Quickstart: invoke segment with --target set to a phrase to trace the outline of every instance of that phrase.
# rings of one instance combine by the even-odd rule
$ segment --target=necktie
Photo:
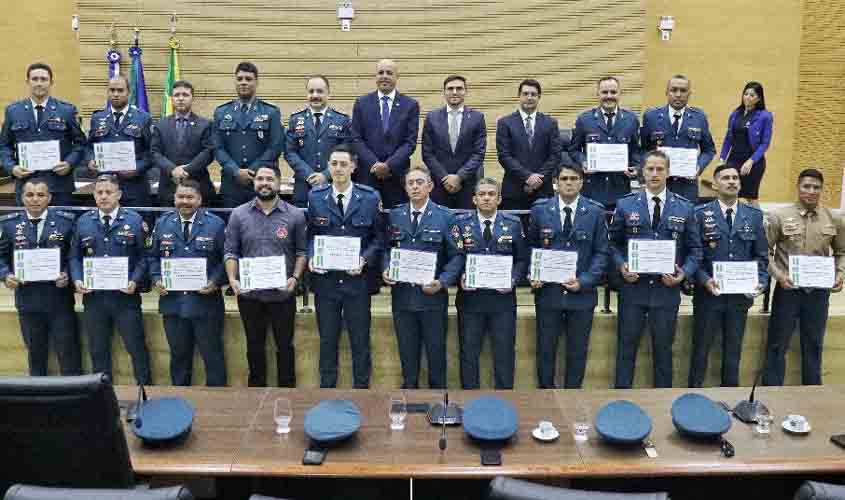
[[[322,124],[321,119],[322,113],[318,112],[319,113],[314,113],[315,121],[315,128],[319,134],[319,132]]]
[[[42,122],[43,118],[44,106],[42,105],[37,105],[36,108],[36,128],[39,128]]]
[[[344,215],[344,208],[343,204],[344,194],[340,193],[338,194],[337,195],[337,204],[342,218]]]
[[[184,241],[188,241],[190,238],[190,229],[191,221],[183,221],[183,237]]]
[[[484,223],[483,237],[485,241],[489,243],[492,238],[492,232],[491,227],[492,221],[490,220],[485,220]]]
[[[110,215],[104,215],[103,218],[103,223],[106,230],[107,231],[110,229],[111,217]]]
[[[382,102],[381,110],[383,130],[386,134],[389,128],[390,109],[389,102],[389,96],[384,96],[381,98]]]
[[[533,146],[534,129],[532,117],[530,115],[525,118],[525,128],[529,143],[530,146]]]
[[[35,232],[35,237],[36,245],[39,246],[38,244],[39,238],[40,240],[38,233],[38,227],[42,220],[41,218],[34,218],[30,220],[30,221]]]
[[[120,121],[124,113],[120,112],[115,112],[113,113],[115,126],[117,129],[120,125]]]
[[[241,114],[242,113],[247,113],[249,109],[249,105],[245,103],[242,103],[240,107]]]
[[[652,228],[654,231],[658,227],[661,217],[661,206],[660,208],[661,199],[655,195],[652,199],[654,202],[654,209],[652,217]]]
[[[187,120],[181,117],[177,118],[176,122],[177,138],[177,142],[184,143]]]
[[[413,217],[411,227],[412,225],[412,232],[416,234],[418,226],[419,221],[420,211],[413,211],[412,214]]]
[[[733,221],[733,209],[729,207],[726,211],[726,216],[727,224],[729,228],[730,231],[732,231]]]
[[[682,117],[681,113],[676,113],[672,116],[674,116],[674,120],[673,125],[674,134],[677,138],[679,132],[680,122],[681,117]]]
[[[450,144],[453,154],[455,151],[458,140],[459,134],[459,127],[457,121],[458,111],[449,111],[449,136]]]
[[[568,236],[571,232],[573,227],[572,214],[572,209],[568,206],[564,208],[565,215],[564,222],[563,232]]]
[[[606,123],[608,131],[612,130],[614,124],[614,120],[613,120],[616,113],[614,112],[609,112],[605,113]]]

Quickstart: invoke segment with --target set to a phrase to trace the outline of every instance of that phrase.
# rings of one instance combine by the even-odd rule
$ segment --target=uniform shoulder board
[[[515,222],[521,222],[521,220],[518,215],[513,214],[511,213],[507,213],[503,212],[502,215],[503,218]]]
[[[357,183],[356,182],[355,187],[359,188],[364,191],[371,192],[375,192],[376,190],[372,187],[371,186]]]
[[[308,111],[308,106],[306,106],[302,108],[295,111],[291,113],[291,116],[300,114],[305,112]]]
[[[105,113],[105,109],[98,109],[92,112],[92,116],[98,114]]]
[[[14,213],[7,214],[1,217],[0,218],[0,222],[3,222],[8,220],[12,220],[17,218],[21,216],[21,212],[12,212]]]
[[[473,212],[463,212],[457,213],[455,216],[455,221],[469,219],[473,217]],[[503,214],[504,216],[509,215],[507,214]]]
[[[704,204],[695,205],[694,207],[694,211],[697,212],[702,211],[706,209],[709,203],[702,203]]]
[[[746,202],[740,202],[743,206],[754,211],[762,213],[763,212],[761,208],[757,207]]]
[[[704,111],[700,108],[695,107],[691,106],[688,106],[688,111],[695,113],[705,114],[704,113]]]
[[[349,117],[350,116],[346,113],[333,107],[328,108],[330,109],[335,113],[342,116],[347,117]]]
[[[256,99],[256,102],[260,103],[269,107],[276,109],[278,109],[279,108],[275,105],[269,102],[265,101],[261,99]]]
[[[648,108],[646,111],[646,113],[655,112],[661,109],[664,106],[655,106]]]
[[[221,109],[234,103],[234,100],[231,100],[222,104],[221,104],[214,109],[216,110]]]
[[[178,214],[177,210],[173,209],[175,210],[169,210],[165,212],[164,212],[157,218],[162,219],[160,218],[171,216],[178,215]]]
[[[692,202],[688,199],[681,195],[673,192],[672,194],[677,198],[689,204],[692,204]]]
[[[65,218],[71,221],[74,221],[76,217],[75,216],[72,212],[64,211],[59,210],[59,211],[54,212],[59,216]]]
[[[532,203],[532,207],[535,206],[539,206],[547,204],[552,198],[539,198]]]
[[[630,193],[626,194],[621,198],[627,198],[636,197],[641,192],[632,192]]]
[[[84,213],[84,215],[89,216],[96,217],[94,218],[98,217],[98,209],[95,208]]]
[[[604,211],[606,210],[606,207],[601,203],[597,201],[587,197],[583,197],[584,200],[589,203]]]
[[[332,185],[328,183],[326,183],[311,189],[312,192],[319,192],[324,191],[328,189],[331,189]]]

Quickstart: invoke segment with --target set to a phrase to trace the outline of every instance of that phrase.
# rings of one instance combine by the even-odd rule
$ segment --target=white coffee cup
[[[538,425],[539,430],[541,435],[546,436],[550,436],[554,434],[555,428],[552,422],[546,421],[540,421]]]

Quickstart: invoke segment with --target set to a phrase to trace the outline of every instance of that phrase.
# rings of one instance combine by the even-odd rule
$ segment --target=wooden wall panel
[[[793,157],[790,180],[793,186],[795,178],[802,169],[810,167],[817,168],[823,172],[826,178],[823,200],[830,206],[839,207],[845,160],[845,86],[845,6],[840,2],[825,2],[817,0],[805,0],[804,5],[800,62],[798,80],[799,91],[796,106],[795,120],[796,134],[793,146]]]
[[[259,96],[278,105],[286,116],[304,106],[304,80],[307,74],[324,73],[332,81],[333,105],[349,113],[356,96],[372,91],[375,62],[381,58],[394,58],[400,65],[399,90],[420,100],[422,114],[442,104],[442,78],[458,72],[469,78],[468,104],[486,113],[489,133],[486,172],[501,177],[495,150],[495,119],[516,109],[516,88],[520,80],[530,77],[539,79],[544,87],[541,110],[556,117],[563,127],[571,127],[579,112],[595,105],[595,80],[608,73],[622,78],[625,107],[641,112],[644,81],[645,49],[643,0],[453,0],[355,0],[356,16],[350,32],[340,32],[334,1],[268,0],[223,1],[179,0],[78,0],[83,27],[80,46],[81,108],[86,117],[105,101],[106,52],[109,26],[115,22],[128,71],[128,50],[135,25],[140,26],[146,78],[152,111],[158,113],[167,61],[168,18],[173,11],[177,14],[183,75],[197,86],[196,110],[209,116],[216,106],[234,97],[232,70],[240,60],[253,60],[261,70]]]

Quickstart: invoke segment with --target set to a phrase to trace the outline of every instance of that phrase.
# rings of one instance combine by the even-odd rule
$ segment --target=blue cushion
[[[730,415],[720,406],[705,396],[698,394],[688,393],[681,396],[674,401],[671,410],[673,423],[680,433],[693,437],[704,438],[712,438],[720,436],[728,431],[731,427],[732,423]]]
[[[629,401],[619,400],[608,403],[598,411],[595,420],[595,428],[600,437],[611,443],[624,444],[638,444],[648,437],[652,429],[652,420],[639,406]]]
[[[329,443],[343,440],[353,435],[361,428],[361,411],[353,402],[346,400],[327,400],[321,402],[306,412],[304,419],[304,431],[309,438],[320,443]]]
[[[152,399],[142,402],[132,426],[134,434],[149,444],[165,442],[178,439],[190,432],[195,412],[194,408],[184,399],[176,397],[165,397]]]
[[[463,411],[463,426],[465,431],[470,437],[481,440],[506,440],[513,436],[518,430],[518,416],[515,407],[509,402],[493,396],[483,396],[467,403]]]

